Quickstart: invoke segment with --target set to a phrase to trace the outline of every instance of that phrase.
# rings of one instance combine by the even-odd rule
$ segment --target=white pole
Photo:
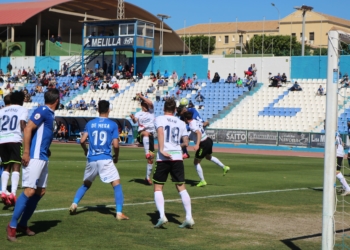
[[[69,57],[71,54],[71,39],[72,31],[70,28],[70,33],[69,46]]]
[[[303,10],[303,14],[301,15],[303,15],[302,26],[302,56],[304,56],[305,52],[305,24],[306,14],[306,10]]]
[[[330,30],[328,34],[328,56],[327,79],[326,114],[326,120],[325,147],[324,170],[323,199],[323,210],[322,233],[322,250],[329,250],[333,249],[334,239],[334,219],[333,219],[335,207],[335,191],[334,193],[336,155],[335,140],[335,133],[337,130],[337,109],[338,101],[337,88],[339,72],[338,69],[338,35],[337,31]]]

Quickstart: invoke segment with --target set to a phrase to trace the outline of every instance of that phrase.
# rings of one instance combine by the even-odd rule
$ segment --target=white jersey
[[[191,130],[190,139],[193,140],[196,144],[197,140],[197,136],[196,131],[200,131],[202,135],[200,140],[203,141],[208,138],[203,127],[203,122],[199,121],[195,119],[193,119],[189,124],[190,132]]]
[[[180,145],[180,139],[185,136],[187,136],[186,124],[178,118],[174,116],[168,115],[164,115],[156,117],[155,124],[156,129],[162,127],[164,131],[164,151],[170,154],[172,157],[171,161],[176,161],[183,160],[182,155],[182,149]],[[157,157],[157,161],[169,161],[169,159],[160,154],[158,149]]]
[[[337,157],[343,157],[344,155],[344,151],[343,142],[340,136],[336,136],[336,141]]]
[[[19,105],[10,105],[0,110],[0,144],[7,143],[22,143],[22,133],[20,123],[20,121],[27,121],[28,117],[28,110],[25,108]]]
[[[140,111],[135,114],[135,118],[137,119],[138,125],[138,131],[146,131],[152,133],[156,132],[155,131],[154,123],[155,119],[154,110],[150,108],[148,112]]]

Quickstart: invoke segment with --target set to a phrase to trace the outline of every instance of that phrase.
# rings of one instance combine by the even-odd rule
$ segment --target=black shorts
[[[0,144],[0,156],[3,164],[16,163],[22,164],[21,163],[23,150],[22,143],[3,143],[5,144]]]
[[[154,146],[154,137],[153,133],[150,133],[149,138],[149,151],[153,152],[155,151]],[[143,144],[143,137],[141,136],[141,132],[143,131],[139,131],[137,137],[137,141],[141,144]]]
[[[337,157],[337,169],[339,172],[342,166],[343,158],[344,157]]]
[[[169,173],[170,173],[173,182],[178,184],[182,184],[185,183],[184,170],[184,166],[183,161],[163,161],[161,162],[156,162],[156,164],[153,177],[153,182],[157,184],[164,184],[167,180]]]
[[[195,157],[198,159],[202,159],[206,157],[207,155],[211,155],[212,153],[213,142],[211,138],[207,137],[207,139],[203,141],[200,142],[199,148],[196,152]]]

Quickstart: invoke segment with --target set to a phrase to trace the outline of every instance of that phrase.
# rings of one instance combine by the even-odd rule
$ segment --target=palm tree
[[[6,41],[4,41],[0,40],[0,57],[7,56],[9,56],[16,50],[22,51],[22,47],[20,43],[14,43],[9,39]],[[8,52],[7,50],[8,47]]]

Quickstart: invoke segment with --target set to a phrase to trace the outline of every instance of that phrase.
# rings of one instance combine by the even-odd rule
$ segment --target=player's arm
[[[20,125],[22,133],[23,133],[26,126],[26,121],[25,120],[21,120],[20,123]]]
[[[86,145],[86,142],[88,137],[88,133],[86,131],[84,134],[83,132],[80,142],[82,148],[83,148],[85,156],[87,156],[88,149]]]
[[[147,104],[150,109],[151,109],[155,108],[153,107],[153,103],[150,99],[146,98],[143,96],[139,94],[137,94],[141,100]]]
[[[162,155],[166,157],[171,159],[171,155],[164,151],[164,131],[163,127],[158,127],[157,130],[159,151]]]
[[[30,145],[32,137],[33,130],[35,130],[37,129],[37,125],[32,121],[30,120],[26,126],[25,126],[24,130],[23,143],[24,149],[22,157],[22,165],[24,166],[28,166],[30,158]]]
[[[182,141],[184,142],[179,145],[182,147],[188,147],[189,141],[189,140],[188,136],[182,136]]]
[[[118,161],[119,155],[119,140],[117,139],[113,139],[112,143],[114,152],[113,161],[115,163],[119,162]]]
[[[204,123],[203,121],[203,127],[206,127],[210,125],[209,121],[205,121]]]
[[[133,115],[135,114],[131,114],[130,117],[132,119],[133,123],[137,123],[138,119]]]
[[[195,132],[197,136],[197,141],[194,143],[196,143],[194,147],[195,150],[197,151],[199,148],[201,140],[202,134],[200,131],[201,130],[196,130]]]

